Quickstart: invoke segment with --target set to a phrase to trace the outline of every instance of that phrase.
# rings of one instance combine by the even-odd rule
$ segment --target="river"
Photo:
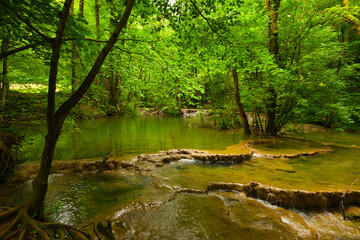
[[[333,148],[334,152],[294,158],[272,158],[259,155],[244,163],[232,164],[213,164],[187,160],[173,162],[153,171],[153,177],[137,175],[126,176],[102,173],[94,175],[51,175],[49,191],[46,200],[46,211],[51,220],[72,224],[81,224],[101,219],[113,219],[113,228],[118,239],[278,239],[282,237],[286,239],[360,239],[359,223],[355,221],[343,221],[340,212],[324,209],[315,212],[281,208],[257,199],[247,198],[243,194],[234,192],[215,192],[203,194],[193,194],[185,193],[173,195],[174,190],[188,188],[202,190],[211,182],[248,183],[252,181],[266,185],[284,189],[297,189],[311,191],[346,191],[351,183],[360,176],[360,134],[356,133],[349,134],[326,131],[308,133],[299,140],[281,138],[278,142],[259,145],[258,149],[263,153],[284,153],[316,148],[320,145]],[[117,159],[176,148],[184,148],[225,151],[238,144],[244,139],[241,130],[223,131],[189,126],[186,118],[170,118],[142,117],[140,118],[115,118],[84,121],[78,124],[78,131],[65,131],[59,140],[55,155],[58,160],[92,158],[99,159],[115,149]],[[43,136],[41,131],[32,133],[33,140],[23,148],[23,156],[32,161],[39,159]],[[28,195],[31,183],[27,182],[13,190],[12,197],[19,201]],[[360,184],[354,184],[352,190],[360,190]]]

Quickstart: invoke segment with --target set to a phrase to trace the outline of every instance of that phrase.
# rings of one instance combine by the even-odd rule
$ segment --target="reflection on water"
[[[223,149],[227,146],[238,143],[242,138],[242,130],[218,131],[214,129],[189,127],[186,118],[139,117],[137,118],[112,118],[93,120],[86,120],[78,123],[79,131],[64,131],[60,137],[56,149],[54,159],[76,159],[98,157],[102,157],[114,150],[119,150],[115,153],[119,156],[148,153],[177,148],[206,149]],[[39,161],[44,142],[44,133],[45,129],[35,128],[37,129],[22,130],[27,137],[28,144],[24,146],[21,153],[23,157],[31,161]]]

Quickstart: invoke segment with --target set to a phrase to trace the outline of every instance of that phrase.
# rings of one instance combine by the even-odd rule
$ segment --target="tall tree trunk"
[[[238,81],[238,74],[236,68],[233,68],[232,73],[234,86],[235,100],[237,106],[239,111],[241,120],[244,128],[244,132],[246,135],[250,135],[251,133],[246,113],[245,113],[244,109],[239,92]]]
[[[80,0],[79,3],[79,7],[78,16],[80,17],[84,17],[84,0]]]
[[[79,80],[78,72],[77,67],[78,69],[78,64],[76,51],[77,51],[75,42],[76,41],[72,40],[71,53],[71,92],[74,93],[78,84]],[[74,2],[72,2],[70,10],[70,13],[73,17],[74,15]]]
[[[96,34],[97,40],[100,40],[100,6],[98,2],[98,0],[95,0],[94,4],[95,12],[96,31]],[[100,77],[99,74],[96,78],[95,83],[96,86],[99,86],[100,84]],[[97,49],[98,55],[100,52],[100,43],[97,43]]]
[[[109,104],[112,106],[116,107],[119,101],[118,102],[119,96],[119,82],[120,77],[118,72],[115,68],[116,65],[113,65],[110,79],[110,93]]]
[[[277,93],[273,86],[270,86],[268,90],[268,95],[266,99],[266,114],[265,133],[266,135],[275,136],[277,136],[278,130],[278,128],[276,118],[277,98]]]
[[[78,89],[55,111],[55,101],[56,83],[60,53],[66,22],[69,12],[72,0],[65,0],[64,6],[61,14],[59,18],[58,28],[56,32],[56,36],[52,43],[52,55],[50,69],[48,96],[47,123],[48,132],[45,139],[45,144],[42,156],[40,168],[38,174],[33,182],[33,189],[28,201],[28,211],[31,216],[36,213],[41,214],[48,186],[48,179],[50,172],[53,158],[54,150],[64,122],[71,109],[79,102],[91,85],[107,56],[118,39],[120,33],[125,26],[136,0],[129,0],[120,22],[118,22],[114,31],[109,40],[103,48],[96,60],[90,71]]]
[[[6,100],[9,89],[8,72],[8,58],[7,56],[2,59],[3,61],[2,71],[1,82],[1,101],[4,106],[6,101]],[[7,49],[9,44],[9,40],[8,38],[4,38],[2,41],[1,48],[1,53],[5,53]]]
[[[109,83],[109,105],[115,107],[117,107],[117,105],[119,101],[119,79],[118,72],[116,68],[118,67],[118,61],[113,60],[110,66],[110,78],[108,79]],[[111,11],[110,14],[112,16],[110,19],[110,23],[109,21],[110,28],[114,27],[115,23],[115,16],[114,12]],[[124,45],[124,41],[122,41],[121,44]]]
[[[278,55],[279,51],[278,40],[278,30],[277,25],[278,17],[278,13],[280,6],[280,0],[265,0],[266,9],[269,15],[268,18],[268,32],[270,40],[269,41],[269,51],[274,57],[276,64],[279,60]],[[266,116],[267,118],[265,128],[265,133],[268,135],[276,136],[279,129],[278,129],[276,121],[277,96],[277,93],[272,83],[271,85],[270,83],[268,91],[268,96],[266,99]]]
[[[42,155],[40,169],[37,176],[34,180],[32,193],[29,199],[30,201],[28,210],[31,216],[33,215],[42,213],[45,198],[48,186],[48,176],[49,176],[52,163],[55,146],[61,131],[62,124],[57,126],[56,124],[55,111],[55,101],[56,83],[58,71],[58,67],[60,55],[60,51],[64,34],[66,23],[71,6],[72,0],[65,0],[62,12],[59,17],[59,21],[55,39],[51,41],[52,53],[50,65],[50,70],[48,86],[47,113],[47,130],[48,132],[45,138],[45,143]]]
[[[268,18],[268,34],[270,39],[269,46],[269,52],[274,55],[276,62],[278,62],[278,54],[279,50],[278,41],[278,30],[277,25],[278,17],[278,13],[280,6],[280,0],[265,0],[266,8],[269,15]]]
[[[100,7],[98,3],[98,0],[95,0],[94,6],[95,8],[95,15],[96,27],[96,31],[97,39],[100,40]],[[100,43],[98,43],[98,52],[100,52]]]

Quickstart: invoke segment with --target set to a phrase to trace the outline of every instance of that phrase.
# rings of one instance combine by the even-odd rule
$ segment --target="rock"
[[[296,190],[286,190],[262,185],[262,184],[252,182],[247,184],[231,183],[209,183],[207,187],[207,191],[238,191],[244,193],[246,196],[261,199],[275,205],[286,208],[307,209],[315,209],[324,210],[339,207],[343,193],[338,191],[331,192],[327,191],[323,192],[312,192]],[[345,205],[360,205],[360,191],[351,191],[346,196]]]

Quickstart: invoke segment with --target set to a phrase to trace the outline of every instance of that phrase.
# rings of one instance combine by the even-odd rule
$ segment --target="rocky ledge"
[[[104,157],[103,159],[93,160],[70,160],[54,161],[51,170],[51,174],[60,174],[83,173],[81,174],[94,173],[108,171],[121,171],[121,174],[133,174],[145,171],[147,172],[153,170],[158,167],[161,167],[165,164],[183,159],[195,160],[204,162],[215,163],[239,163],[251,159],[252,155],[251,153],[245,154],[211,154],[207,152],[189,149],[174,149],[172,150],[165,151],[155,154],[141,154],[131,159],[123,160],[119,160],[112,158]],[[24,182],[35,177],[39,170],[40,163],[30,163],[18,165],[16,170],[12,177],[6,183],[15,183]]]
[[[138,156],[130,162],[140,165],[144,163],[155,163],[156,167],[160,167],[167,163],[173,162],[182,159],[197,160],[197,161],[213,163],[240,163],[251,159],[253,153],[235,154],[215,154],[209,153],[205,151],[201,151],[190,149],[175,149],[166,151],[156,154],[143,154]]]
[[[247,184],[233,183],[226,183],[219,182],[215,183],[209,183],[207,187],[207,191],[235,191],[244,193],[246,196],[263,200],[275,205],[286,208],[307,209],[319,209],[323,210],[328,209],[340,207],[342,200],[342,196],[346,193],[338,191],[327,191],[311,192],[299,190],[286,190],[263,185],[255,182],[251,182]],[[348,206],[351,205],[360,205],[360,191],[349,191],[344,199],[344,205]]]

